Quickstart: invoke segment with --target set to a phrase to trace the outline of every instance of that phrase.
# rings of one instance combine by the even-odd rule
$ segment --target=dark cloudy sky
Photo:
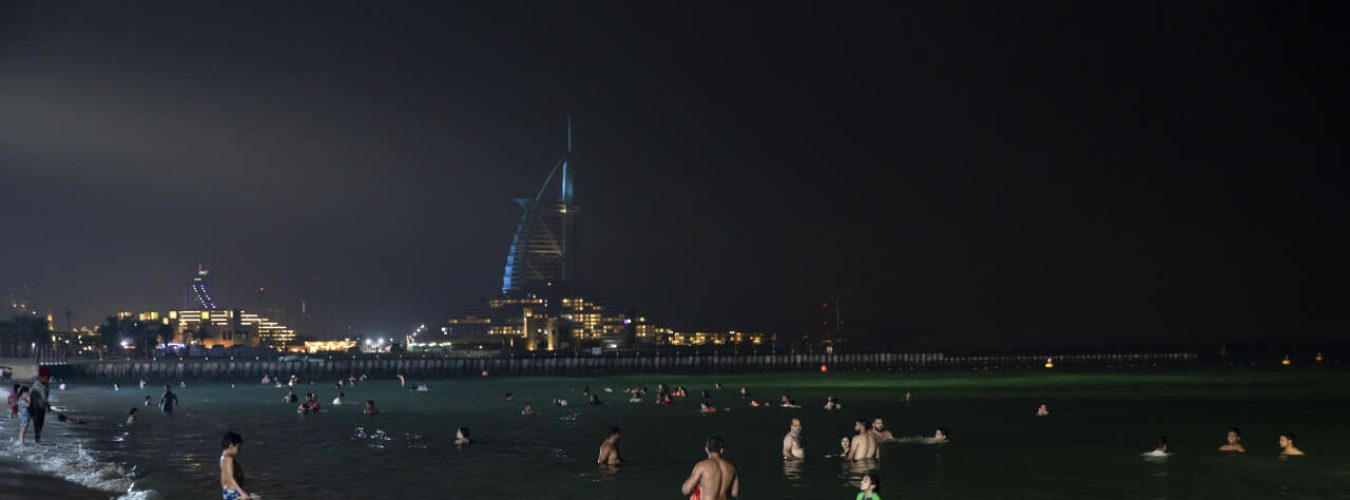
[[[583,285],[679,328],[810,329],[821,296],[841,295],[853,328],[899,335],[920,330],[954,345],[1137,343],[1176,338],[1334,338],[1347,332],[1347,199],[1343,7],[1140,5],[914,2],[909,5],[682,2],[409,2],[10,2],[0,15],[0,292],[30,287],[33,299],[90,323],[119,308],[173,307],[181,302],[181,284],[200,261],[215,269],[224,302],[242,302],[260,285],[361,330],[396,332],[420,321],[438,321],[497,289],[518,209],[511,199],[531,194],[562,150],[565,114],[575,114]]]

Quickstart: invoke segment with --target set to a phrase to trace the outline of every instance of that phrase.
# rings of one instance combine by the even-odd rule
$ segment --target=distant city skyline
[[[674,326],[711,331],[744,328],[793,333],[818,329],[821,301],[835,296],[846,305],[844,329],[963,346],[1146,344],[1154,342],[1340,338],[1350,327],[1346,298],[1350,174],[1341,142],[1340,32],[1321,7],[1206,6],[937,4],[771,9],[732,5],[456,4],[365,5],[109,4],[74,2],[0,6],[0,293],[22,290],[35,302],[89,325],[121,307],[179,306],[186,274],[203,262],[212,271],[217,302],[248,304],[262,287],[271,302],[338,326],[389,333],[447,316],[504,284],[503,251],[521,220],[520,199],[564,148],[562,116],[574,117],[579,247],[576,282]]]

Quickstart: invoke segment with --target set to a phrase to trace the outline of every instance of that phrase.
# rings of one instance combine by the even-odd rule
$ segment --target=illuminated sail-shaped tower
[[[573,258],[575,206],[573,200],[572,130],[569,116],[567,127],[567,140],[566,151],[550,172],[534,197],[517,199],[523,212],[510,246],[505,267],[502,290],[503,294],[535,293],[571,282],[575,268]]]
[[[211,279],[209,271],[199,264],[197,274],[186,284],[184,303],[185,309],[191,309],[214,310],[218,309],[211,287]]]

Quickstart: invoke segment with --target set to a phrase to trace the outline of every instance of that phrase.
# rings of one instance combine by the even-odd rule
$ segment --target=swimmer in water
[[[400,373],[400,374],[396,375],[400,382],[400,386],[403,387],[406,385],[406,381],[404,375]]]
[[[749,396],[749,392],[747,387],[742,387],[739,392],[740,396],[744,398]]]
[[[147,407],[151,406],[152,402],[152,400],[151,396],[147,395],[146,395],[143,401],[143,405]]]
[[[532,406],[529,402],[526,402],[523,407],[522,412],[521,410],[521,415],[534,415],[534,410]]]
[[[871,427],[869,431],[873,438],[880,442],[881,441],[889,441],[896,440],[892,432],[885,429],[885,425],[883,420],[881,417],[877,417],[872,420]]]
[[[513,393],[509,392],[505,394],[504,400],[509,402],[510,401],[514,401],[514,398]]]
[[[947,427],[938,427],[930,441],[933,444],[937,444],[946,443],[950,442],[950,433]]]
[[[906,391],[904,397],[902,400],[902,402],[908,403],[912,401],[912,393],[908,391]]]
[[[457,429],[454,443],[458,446],[466,445],[472,443],[470,436],[470,432],[468,427],[462,426]]]
[[[800,408],[802,407],[794,402],[789,395],[783,394],[780,399],[780,407],[785,408]]]
[[[564,399],[560,398],[555,398],[552,403],[556,406],[567,406],[568,402]]]
[[[120,391],[120,388],[118,384],[114,382],[113,387],[114,391]]]
[[[293,389],[288,389],[287,394],[283,396],[283,403],[292,404],[296,403],[298,401],[298,397],[293,391]]]
[[[706,442],[704,450],[708,458],[697,463],[684,483],[681,488],[681,495],[690,495],[691,500],[722,500],[738,497],[740,484],[737,470],[731,463],[723,458],[724,448],[723,440],[716,436],[710,436]]]
[[[1041,403],[1038,407],[1036,411],[1035,416],[1040,417],[1045,417],[1050,415],[1047,404]]]
[[[1154,450],[1143,454],[1144,456],[1151,457],[1165,457],[1169,455],[1168,448],[1169,450],[1169,444],[1167,439],[1163,436],[1158,436],[1156,445]]]
[[[1245,448],[1241,443],[1241,434],[1238,428],[1234,427],[1227,432],[1226,439],[1226,443],[1219,447],[1219,451],[1224,452],[1228,452],[1245,453]]]
[[[606,438],[603,442],[600,448],[597,460],[597,464],[606,465],[619,465],[621,461],[618,446],[621,432],[620,428],[616,426],[610,427]]]
[[[717,409],[707,401],[703,401],[700,406],[700,413],[713,413],[717,411]]]
[[[1295,435],[1289,431],[1280,435],[1278,443],[1281,449],[1280,457],[1297,456],[1304,456],[1304,452],[1297,448],[1294,443]]]
[[[596,394],[591,394],[589,397],[589,404],[594,405],[601,405],[603,404]]]
[[[805,452],[801,442],[802,422],[797,418],[790,419],[790,425],[788,433],[784,436],[782,446],[782,455],[784,459],[791,460],[800,460],[805,458]]]
[[[128,417],[126,421],[127,424],[133,424],[136,422],[138,409],[134,407],[132,407],[129,412]]]
[[[345,394],[344,392],[340,392],[338,396],[333,399],[332,404],[335,405],[339,405],[343,404],[344,396],[345,398]]]
[[[865,419],[859,419],[855,421],[854,430],[857,433],[851,437],[849,449],[848,460],[855,461],[873,459],[879,458],[879,449],[868,428],[868,421]]]
[[[139,381],[139,388],[144,389],[148,382],[146,379],[142,378]]]
[[[243,488],[241,484],[244,476],[243,471],[237,460],[237,455],[242,447],[242,439],[239,434],[232,432],[226,432],[222,440],[223,451],[220,460],[220,482],[222,489],[222,496],[224,500],[242,500],[252,498]]]
[[[722,384],[719,382],[715,382],[714,387],[717,390],[722,390],[723,388]]]
[[[839,403],[837,398],[833,396],[829,396],[826,403],[824,407],[825,410],[830,411],[841,410],[843,406]]]
[[[851,439],[847,436],[842,437],[840,442],[841,450],[841,457],[846,459],[848,458],[851,446]]]
[[[367,400],[363,413],[366,416],[373,416],[378,414],[379,410],[377,409],[373,400]]]
[[[854,500],[881,500],[881,496],[879,495],[880,483],[879,479],[874,472],[866,472],[863,476],[860,482],[860,491]]]

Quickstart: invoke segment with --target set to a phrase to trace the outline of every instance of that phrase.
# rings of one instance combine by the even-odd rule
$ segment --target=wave
[[[10,436],[3,440],[6,446],[0,447],[0,458],[24,463],[43,473],[86,487],[117,494],[119,500],[146,500],[160,498],[154,490],[136,488],[136,469],[113,462],[101,460],[85,448],[83,438],[68,433],[56,442],[49,440],[38,447],[27,441],[23,449],[18,449],[17,432],[17,419],[8,419],[6,415],[0,418],[0,435]],[[57,424],[54,414],[49,414],[47,427]],[[31,440],[32,433],[31,428],[28,435]]]

